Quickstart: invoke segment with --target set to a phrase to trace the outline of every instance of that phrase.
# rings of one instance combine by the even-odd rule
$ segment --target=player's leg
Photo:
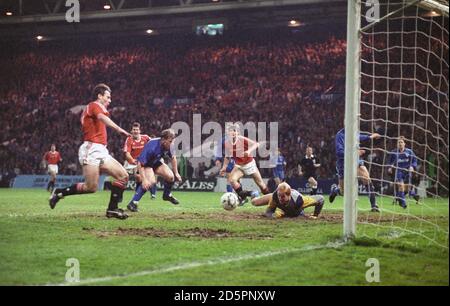
[[[172,195],[171,190],[173,186],[175,181],[175,177],[171,169],[165,163],[161,163],[161,164],[154,168],[155,173],[163,178],[164,180],[163,200],[168,201],[175,205],[179,204],[179,201]]]
[[[267,205],[272,197],[272,193],[268,194],[266,194],[260,197],[256,197],[251,200],[252,205],[255,206],[262,206]]]
[[[251,175],[254,181],[258,186],[263,194],[269,194],[270,192],[266,184],[263,180],[259,170],[255,165],[255,169],[251,172],[253,172]]]
[[[396,183],[397,189],[396,196],[397,200],[402,208],[406,209],[407,207],[405,193],[406,188],[404,183],[402,180],[398,180]]]
[[[379,208],[376,203],[375,191],[370,177],[369,172],[365,166],[364,165],[360,165],[359,164],[357,173],[358,177],[361,181],[366,187],[368,191],[369,200],[371,205],[371,210],[374,212],[379,212]]]
[[[150,195],[152,200],[155,199],[156,199],[157,186],[156,181],[157,183],[157,179],[155,177],[155,182],[150,189]]]
[[[338,181],[338,185],[334,184],[331,187],[329,198],[329,202],[332,203],[338,195],[343,195],[344,191],[344,160],[339,158],[336,162],[336,171],[339,179]]]
[[[50,192],[52,192],[53,191],[56,179],[56,172],[53,170],[49,169],[48,174],[49,172],[50,178],[47,186],[47,190]]]
[[[98,184],[99,174],[99,167],[95,165],[83,165],[83,175],[85,179],[85,183],[78,183],[64,188],[60,188],[54,189],[51,196],[49,200],[49,204],[52,209],[54,209],[58,201],[63,198],[67,196],[81,194],[92,193],[96,192]]]
[[[236,193],[239,197],[241,203],[246,200],[247,197],[251,195],[251,191],[247,191],[242,189],[242,185],[240,184],[240,180],[243,176],[244,178],[244,173],[239,167],[235,166],[231,172],[229,178],[230,176],[230,181],[231,185]]]
[[[110,202],[109,202],[106,215],[108,218],[113,217],[121,219],[125,219],[128,217],[122,210],[118,208],[118,204],[122,201],[123,193],[126,188],[129,176],[126,170],[118,161],[111,157],[108,157],[100,166],[100,171],[108,174],[114,178],[111,188]]]
[[[231,172],[229,173],[227,173],[226,176],[227,181],[226,190],[228,192],[233,192],[233,188],[230,180]]]
[[[233,192],[233,188],[230,179],[230,175],[232,171],[234,168],[234,162],[229,162],[225,172],[226,172],[227,184],[226,188],[227,192]]]
[[[308,182],[311,188],[311,192],[310,195],[315,195],[317,194],[318,184],[314,177],[312,176],[308,178]]]
[[[405,182],[405,173],[397,168],[397,170],[395,174],[396,198],[396,199],[400,205],[402,207],[406,209],[407,207],[405,195],[405,189],[406,191]]]
[[[324,197],[321,195],[313,195],[311,196],[303,196],[303,202],[302,209],[304,209],[310,207],[314,207],[314,212],[312,216],[310,216],[310,218],[315,219],[317,219],[321,212],[324,204]]]
[[[132,199],[130,201],[127,206],[127,210],[134,212],[138,212],[138,206],[139,202],[147,190],[144,189],[142,185],[142,176],[145,175],[145,176],[150,182],[150,186],[156,185],[156,180],[154,172],[152,168],[150,167],[146,167],[141,170],[145,173],[139,174],[139,177],[140,183],[136,189]]]
[[[413,181],[414,181],[414,175],[413,173],[409,173],[407,174],[407,178],[408,186],[407,184],[408,193],[409,197],[413,197],[416,202],[416,204],[419,204],[420,198],[418,194],[417,193],[416,186]]]

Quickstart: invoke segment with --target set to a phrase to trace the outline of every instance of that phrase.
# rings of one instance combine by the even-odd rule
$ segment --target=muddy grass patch
[[[116,229],[107,231],[105,230],[98,230],[91,228],[84,228],[82,229],[89,232],[100,238],[116,236],[136,236],[154,238],[202,238],[211,239],[233,238],[256,239],[271,239],[274,237],[270,234],[252,233],[243,233],[235,232],[225,229],[220,229],[200,228],[198,227],[186,229],[165,229],[149,227],[143,228],[124,228],[120,227]]]
[[[152,214],[151,217],[153,218],[165,220],[207,220],[230,221],[242,221],[293,222],[297,222],[318,223],[322,222],[332,224],[343,223],[343,213],[323,212],[318,219],[310,219],[309,217],[287,218],[272,220],[266,218],[261,212],[249,211],[233,211],[229,212],[209,213],[186,212],[182,212],[178,214]],[[425,220],[448,219],[448,216],[441,216],[437,217],[427,216],[422,216],[418,218],[414,216],[405,214],[389,214],[365,212],[360,212],[358,215],[358,223],[371,223],[373,224],[399,222],[413,220]],[[308,217],[311,213],[307,213]]]

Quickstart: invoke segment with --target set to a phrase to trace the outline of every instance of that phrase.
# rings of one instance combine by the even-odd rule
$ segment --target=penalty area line
[[[280,249],[275,251],[270,251],[259,253],[251,253],[233,257],[231,258],[226,258],[220,257],[207,260],[177,264],[171,266],[131,273],[95,278],[90,278],[82,280],[78,282],[67,282],[56,284],[45,284],[48,286],[71,286],[86,285],[117,280],[130,278],[150,275],[163,274],[171,272],[195,268],[221,264],[225,264],[235,262],[253,259],[257,259],[297,252],[305,252],[314,250],[334,248],[340,248],[346,243],[337,241],[339,242],[331,242],[319,245],[310,245],[299,248]]]

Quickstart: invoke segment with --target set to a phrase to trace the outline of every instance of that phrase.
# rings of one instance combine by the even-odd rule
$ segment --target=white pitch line
[[[62,286],[85,285],[102,282],[106,282],[119,279],[124,279],[134,277],[145,276],[149,275],[162,274],[170,272],[195,268],[200,267],[241,261],[253,259],[257,259],[290,253],[295,252],[302,252],[330,248],[338,248],[344,245],[344,242],[328,242],[330,243],[319,245],[311,245],[300,248],[284,249],[276,251],[271,251],[260,253],[255,253],[247,254],[230,258],[226,258],[221,257],[199,262],[184,263],[157,269],[147,270],[128,274],[86,279],[76,282],[71,283],[67,282],[56,284],[45,284],[48,286]]]

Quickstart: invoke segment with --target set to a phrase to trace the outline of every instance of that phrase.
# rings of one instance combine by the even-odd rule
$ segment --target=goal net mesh
[[[361,1],[361,66],[360,129],[361,133],[380,133],[382,138],[359,144],[365,152],[364,158],[377,194],[377,202],[381,209],[381,214],[360,214],[358,221],[358,234],[370,236],[385,235],[397,236],[402,235],[419,235],[429,242],[448,248],[448,183],[449,175],[448,164],[449,100],[448,96],[449,84],[449,46],[448,19],[443,12],[415,1],[370,1]],[[389,165],[392,153],[397,147],[399,136],[405,137],[406,147],[414,152],[417,158],[417,166],[403,183],[410,186],[411,193],[405,190],[406,209],[400,206],[398,193],[400,186],[396,183],[396,172],[401,171],[396,164],[391,168]],[[369,18],[375,15],[367,10],[374,7],[374,2],[379,2],[379,19]],[[421,196],[418,205],[414,194]],[[448,6],[448,1],[438,1],[442,4]],[[359,210],[363,210],[367,206],[360,205]]]

